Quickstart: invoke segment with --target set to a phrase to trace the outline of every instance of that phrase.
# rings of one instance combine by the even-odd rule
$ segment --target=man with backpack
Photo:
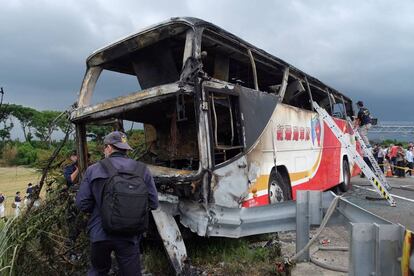
[[[76,204],[81,211],[91,213],[87,228],[91,244],[91,267],[87,275],[107,275],[111,267],[111,251],[115,252],[121,275],[141,275],[139,244],[142,233],[147,230],[149,211],[158,208],[158,196],[154,181],[147,167],[143,164],[127,157],[127,151],[133,149],[128,145],[126,135],[118,130],[107,135],[104,139],[104,147],[105,158],[89,167],[85,173],[76,197]]]
[[[371,127],[372,126],[371,122],[371,118],[369,110],[365,107],[362,101],[357,101],[357,105],[359,109],[357,116],[358,122],[359,127],[358,130],[361,136],[361,137],[368,148],[371,147],[368,137],[368,131]]]

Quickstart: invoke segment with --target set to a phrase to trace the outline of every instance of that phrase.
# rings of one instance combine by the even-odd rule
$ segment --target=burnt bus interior
[[[145,142],[145,152],[140,156],[138,156],[140,160],[148,164],[178,169],[197,170],[199,165],[199,161],[197,133],[198,126],[195,114],[194,101],[193,95],[176,94],[168,97],[154,103],[146,105],[139,109],[133,110],[125,115],[129,118],[139,118],[139,121],[144,124]]]
[[[176,169],[197,170],[199,166],[199,161],[197,131],[198,127],[195,113],[194,96],[185,94],[171,94],[162,97],[153,102],[135,109],[124,111],[108,118],[100,118],[108,120],[116,120],[121,123],[112,124],[113,129],[123,130],[122,121],[125,120],[143,124],[145,137],[144,151],[136,154],[136,158],[150,165],[161,166]],[[139,90],[178,81],[181,73],[186,36],[186,29],[182,29],[181,33],[176,33],[143,48],[104,64],[102,69],[135,76],[139,86]],[[97,88],[102,80],[98,79]],[[99,94],[99,90],[94,94]]]
[[[193,170],[197,170],[199,166],[199,161],[197,133],[198,125],[197,127],[194,105],[194,99],[193,95],[174,94],[139,108],[119,113],[103,120],[88,122],[87,129],[95,125],[101,126],[106,125],[111,130],[118,130],[126,132],[129,129],[125,126],[127,121],[137,124],[143,124],[145,140],[139,151],[133,153],[136,159],[151,165],[166,167],[176,169]]]
[[[210,77],[217,80],[252,89],[255,89],[254,73],[252,67],[251,58],[248,53],[248,49],[235,42],[224,37],[209,30],[204,30],[201,44],[203,71]],[[243,133],[242,131],[243,127],[240,109],[239,95],[233,91],[233,93],[229,90],[215,91],[209,91],[209,106],[211,131],[212,135],[211,139],[214,143],[214,161],[215,165],[219,165],[224,162],[231,159],[244,151]],[[269,61],[265,62],[257,58],[256,71],[260,91],[275,93],[271,87],[282,83],[283,75],[283,69],[279,66],[269,64]]]

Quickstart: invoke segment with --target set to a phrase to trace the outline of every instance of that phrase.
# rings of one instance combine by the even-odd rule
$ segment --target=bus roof
[[[95,51],[87,58],[86,62],[88,67],[97,66],[107,62],[107,57],[113,56],[117,57],[117,51],[130,52],[150,44],[148,40],[155,39],[159,36],[151,36],[150,34],[163,28],[168,28],[171,33],[180,33],[180,32],[190,28],[199,29],[205,28],[221,35],[249,49],[253,52],[284,67],[289,67],[289,71],[295,75],[302,78],[306,77],[310,84],[324,89],[328,88],[330,92],[341,96],[348,101],[352,100],[340,92],[308,74],[279,58],[272,55],[267,52],[232,34],[212,23],[193,17],[173,17],[168,20],[162,22],[145,28],[138,32],[127,36],[118,40],[117,41]],[[147,34],[150,39],[143,37]]]

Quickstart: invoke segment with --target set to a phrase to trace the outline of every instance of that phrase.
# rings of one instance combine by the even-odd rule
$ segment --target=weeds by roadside
[[[195,237],[186,241],[187,252],[193,266],[197,267],[201,271],[201,275],[290,275],[290,267],[285,266],[279,243],[277,241],[277,235],[261,235],[252,237],[238,239],[222,238],[209,238]],[[144,262],[147,269],[154,275],[174,275],[169,266],[167,258],[161,243],[153,242],[144,243]]]

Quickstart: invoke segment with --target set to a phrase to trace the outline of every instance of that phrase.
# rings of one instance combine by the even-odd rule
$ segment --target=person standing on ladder
[[[359,109],[357,116],[357,118],[358,130],[363,140],[367,147],[368,148],[372,147],[371,146],[367,134],[368,136],[368,131],[371,127],[371,118],[369,110],[365,107],[362,101],[357,101],[357,105]]]

